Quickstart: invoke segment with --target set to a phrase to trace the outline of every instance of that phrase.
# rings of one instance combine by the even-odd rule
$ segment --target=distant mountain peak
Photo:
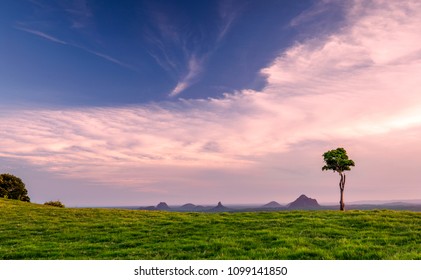
[[[320,207],[316,199],[314,199],[310,198],[303,194],[302,194],[294,201],[289,204],[288,208],[295,209],[311,209]]]
[[[156,207],[156,209],[161,210],[168,210],[172,209],[167,205],[168,204],[164,202],[160,202]]]
[[[218,202],[218,205],[215,207],[211,209],[209,210],[211,211],[216,211],[214,212],[222,211],[220,212],[224,211],[228,211],[230,209],[228,208],[224,206],[223,206],[221,202]]]

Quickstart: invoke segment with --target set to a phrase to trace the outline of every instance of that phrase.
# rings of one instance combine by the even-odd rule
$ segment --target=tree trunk
[[[345,210],[345,206],[343,196],[344,191],[341,189],[340,194],[341,192],[340,205],[340,210],[343,211]]]
[[[341,171],[340,173],[339,173],[341,177],[339,185],[340,189],[340,210],[343,211],[345,210],[344,195],[344,189],[346,177]]]

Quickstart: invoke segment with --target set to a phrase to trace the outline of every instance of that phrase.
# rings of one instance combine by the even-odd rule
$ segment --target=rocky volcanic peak
[[[156,207],[157,210],[170,210],[170,207],[164,202],[160,202]]]
[[[295,209],[309,209],[316,208],[320,207],[316,199],[314,199],[310,198],[303,194],[299,197],[293,202],[289,204],[288,208]]]
[[[218,205],[210,210],[211,211],[226,211],[230,209],[228,208],[224,206],[223,206],[221,202],[218,202]]]

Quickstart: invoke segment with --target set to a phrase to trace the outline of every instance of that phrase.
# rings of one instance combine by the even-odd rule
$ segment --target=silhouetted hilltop
[[[172,209],[164,202],[160,202],[156,207],[157,210],[160,210],[167,211]]]
[[[262,206],[264,208],[280,208],[283,206],[281,205],[277,202],[276,201],[272,201]]]
[[[221,202],[218,202],[218,205],[215,207],[210,209],[209,212],[222,212],[229,211],[230,209],[224,206],[223,206]]]
[[[196,208],[197,206],[191,203],[189,203],[182,205],[180,208],[180,210],[187,211],[192,211],[196,210]]]
[[[156,210],[156,207],[154,206],[146,206],[148,207],[144,207],[138,208],[141,210]]]
[[[181,206],[173,206],[169,207],[166,202],[160,202],[157,206],[139,207],[140,208],[132,207],[128,207],[128,209],[134,209],[154,211],[161,210],[159,211],[184,212],[252,212],[263,211],[267,212],[278,211],[284,211],[300,209],[315,210],[325,210],[329,209],[334,210],[338,210],[338,205],[328,205],[320,206],[316,199],[310,198],[303,194],[294,201],[286,205],[282,205],[275,201],[272,201],[262,206],[242,205],[234,205],[229,208],[224,206],[220,201],[217,206],[208,206],[196,205],[192,203],[188,203]],[[392,202],[384,203],[380,202],[373,204],[368,203],[362,204],[352,203],[347,205],[347,209],[369,210],[374,209],[385,209],[402,210],[417,211],[421,212],[421,204],[396,201],[397,202]]]
[[[199,205],[194,207],[194,211],[203,211],[207,208],[204,206]]]
[[[289,204],[288,207],[290,209],[312,209],[319,208],[320,206],[317,201],[318,200],[310,198],[303,194],[294,201]]]
[[[156,206],[150,206],[137,208],[140,210],[157,210],[166,211],[170,211],[171,209],[165,202],[161,202]]]

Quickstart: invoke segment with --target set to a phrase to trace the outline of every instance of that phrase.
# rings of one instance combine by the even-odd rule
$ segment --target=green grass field
[[[0,259],[254,259],[421,259],[421,212],[383,210],[363,211],[297,211],[238,213],[183,213],[130,210],[58,208],[10,200],[0,199]]]

